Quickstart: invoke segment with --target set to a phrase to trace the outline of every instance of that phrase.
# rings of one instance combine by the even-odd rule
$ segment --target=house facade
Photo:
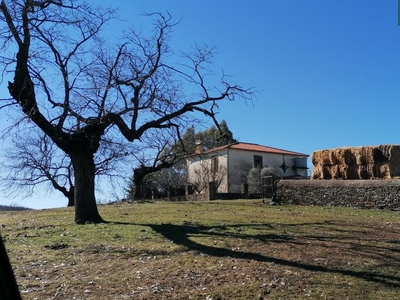
[[[204,151],[198,146],[195,154],[187,157],[188,183],[198,193],[203,193],[207,191],[210,182],[214,182],[217,193],[240,193],[242,184],[247,182],[247,176],[250,169],[254,167],[260,168],[271,166],[278,170],[282,177],[307,177],[307,154],[270,147],[256,144],[240,142],[236,142],[231,144]]]

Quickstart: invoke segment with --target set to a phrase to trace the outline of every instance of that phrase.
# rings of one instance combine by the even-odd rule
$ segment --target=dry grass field
[[[0,229],[24,299],[204,299],[396,299],[400,298],[400,217],[398,212],[333,208],[289,206],[269,206],[258,200],[235,200],[206,202],[121,204],[99,206],[100,213],[109,222],[102,224],[73,225],[73,210],[69,208],[35,211],[0,212]]]

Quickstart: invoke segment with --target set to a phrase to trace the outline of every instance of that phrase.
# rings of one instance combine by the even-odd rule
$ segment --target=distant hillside
[[[24,207],[22,206],[12,205],[8,206],[4,205],[0,205],[0,211],[18,211],[27,210],[31,210],[31,208]]]

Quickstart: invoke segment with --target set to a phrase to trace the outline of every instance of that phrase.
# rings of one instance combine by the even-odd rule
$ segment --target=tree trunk
[[[135,200],[139,199],[143,199],[144,197],[143,182],[144,178],[147,174],[151,173],[151,168],[149,167],[141,166],[138,168],[134,169],[134,173],[133,180],[135,187],[135,191],[134,198]]]
[[[74,192],[75,202],[75,223],[79,224],[92,223],[99,223],[104,222],[98,211],[95,196],[95,167],[93,153],[86,151],[78,151],[69,154],[74,168],[75,184]]]
[[[67,196],[68,200],[68,207],[74,206],[75,202],[74,190],[74,186],[71,186],[69,191],[68,192]]]
[[[135,189],[134,200],[141,199],[142,199],[143,195],[142,189],[142,185],[143,177],[141,176],[135,176],[133,181],[135,186]]]

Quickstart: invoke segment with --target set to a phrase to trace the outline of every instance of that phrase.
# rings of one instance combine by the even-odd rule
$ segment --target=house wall
[[[223,151],[199,155],[193,157],[187,158],[188,174],[188,183],[193,185],[197,185],[199,190],[202,189],[199,192],[203,193],[208,192],[208,186],[209,182],[214,181],[218,183],[217,193],[228,193],[228,187],[227,164],[228,160],[227,155],[227,149],[221,150]],[[218,170],[214,175],[211,171],[212,157],[218,157]]]
[[[246,183],[249,170],[254,166],[254,154],[262,157],[263,166],[268,166],[279,167],[285,162],[287,169],[282,174],[283,177],[299,176],[307,177],[307,169],[294,169],[295,165],[295,159],[299,156],[243,150],[228,148],[220,151],[195,156],[187,158],[188,174],[188,183],[194,185],[198,185],[198,192],[204,193],[208,191],[208,183],[212,181],[218,182],[217,193],[241,193],[242,184]],[[215,175],[211,174],[212,157],[218,156],[218,171]]]
[[[229,184],[228,193],[240,193],[242,184],[247,182],[247,175],[249,171],[254,165],[254,155],[262,156],[263,167],[271,166],[276,167],[280,166],[285,162],[287,168],[282,174],[283,177],[300,176],[307,177],[307,169],[294,169],[295,165],[295,159],[299,157],[299,156],[271,153],[252,151],[233,149],[229,149],[229,157],[228,172]]]

